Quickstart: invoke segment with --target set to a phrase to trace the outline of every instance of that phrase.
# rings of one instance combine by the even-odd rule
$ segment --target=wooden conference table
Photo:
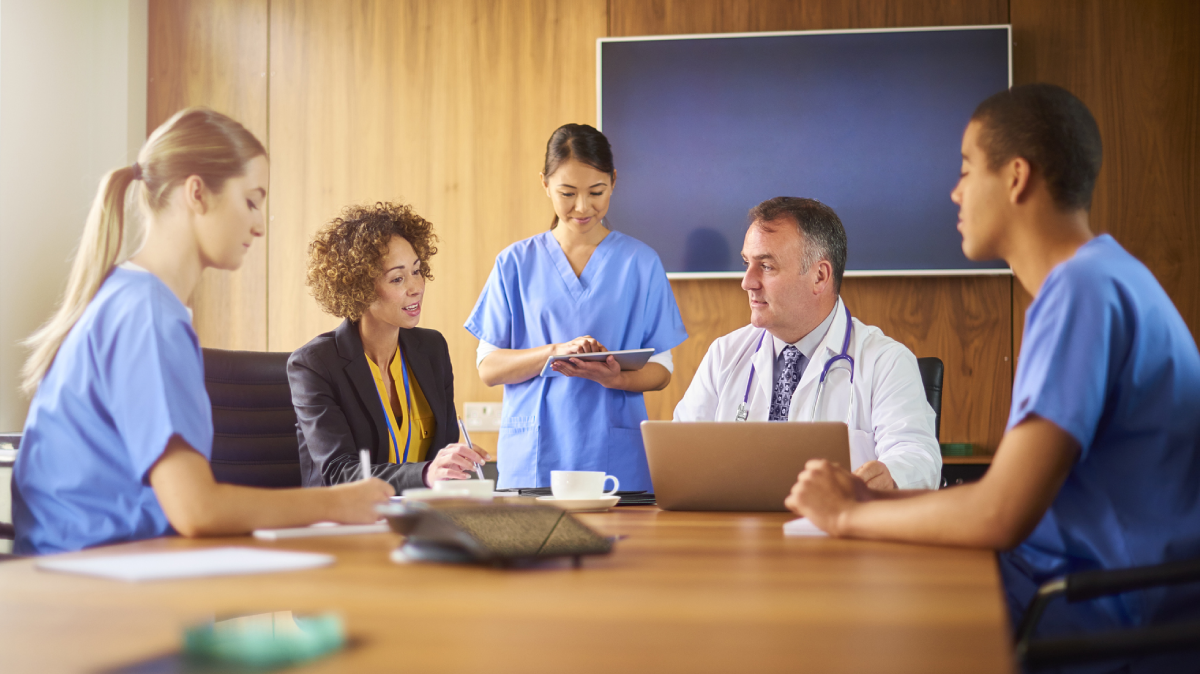
[[[184,627],[213,617],[289,610],[298,613],[341,612],[351,643],[345,650],[302,668],[305,672],[647,672],[1014,672],[994,555],[985,551],[781,536],[787,514],[677,513],[641,506],[578,516],[601,533],[625,535],[611,555],[586,559],[579,570],[565,563],[526,571],[427,564],[395,564],[387,558],[400,539],[395,534],[318,538],[263,544],[249,537],[199,540],[172,538],[110,547],[79,554],[192,549],[228,545],[325,552],[338,556],[335,567],[302,572],[133,584],[37,571],[31,559],[0,563],[0,672],[114,671],[180,671],[177,654]]]

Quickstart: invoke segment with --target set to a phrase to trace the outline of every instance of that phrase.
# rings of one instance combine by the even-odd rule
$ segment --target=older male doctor
[[[838,295],[846,261],[846,234],[834,210],[813,199],[777,197],[752,208],[742,255],[747,268],[741,286],[749,295],[751,324],[713,341],[674,416],[674,421],[845,421],[849,429],[852,470],[874,488],[936,488],[940,482],[941,456],[934,433],[935,415],[927,401],[915,357],[906,347],[884,335],[881,330],[853,319]]]

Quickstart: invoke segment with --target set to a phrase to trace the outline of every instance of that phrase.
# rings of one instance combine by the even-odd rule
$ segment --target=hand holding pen
[[[391,484],[371,476],[371,465],[369,451],[363,448],[360,452],[360,479],[321,489],[327,496],[322,511],[315,519],[325,520],[348,524],[361,524],[374,523],[380,519],[375,506],[387,502],[389,498],[395,495],[395,490]]]
[[[443,480],[469,479],[471,471],[482,478],[481,466],[489,459],[485,450],[474,448],[459,419],[460,430],[466,443],[453,443],[441,449],[434,458],[426,473],[425,481],[427,485]]]

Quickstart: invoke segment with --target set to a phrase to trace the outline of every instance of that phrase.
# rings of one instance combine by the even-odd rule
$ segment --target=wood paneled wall
[[[207,347],[290,350],[338,322],[320,313],[303,285],[306,245],[313,232],[349,203],[404,200],[433,222],[441,239],[422,324],[445,333],[455,365],[457,401],[499,401],[502,391],[482,386],[474,372],[474,340],[461,327],[500,249],[544,229],[551,212],[537,181],[545,139],[562,122],[595,122],[595,38],[624,35],[1009,23],[1010,0],[510,0],[366,0],[350,3],[315,0],[151,0],[149,123],[151,129],[184,104],[206,104],[236,116],[271,145],[272,172],[268,235],[237,275],[210,274],[196,296],[198,332]],[[1143,3],[1011,0],[1016,82],[1053,81],[1076,91],[1098,116],[1107,154],[1093,210],[1095,228],[1111,232],[1155,271],[1195,333],[1200,323],[1200,230],[1197,226],[1200,93],[1197,2],[1159,0]],[[947,363],[942,439],[994,449],[1004,428],[1026,294],[1007,277],[846,279],[842,294],[857,317],[880,327],[921,356],[937,355]],[[691,337],[675,354],[676,374],[668,390],[646,396],[652,418],[668,418],[711,341],[749,320],[745,297],[735,281],[677,281],[672,284]]]
[[[391,200],[407,202],[436,226],[440,252],[430,263],[436,280],[427,285],[421,326],[437,329],[447,337],[455,372],[456,402],[501,400],[502,389],[484,387],[474,368],[476,340],[462,327],[499,253],[506,245],[544,230],[553,213],[538,180],[546,139],[562,122],[595,122],[595,42],[606,30],[605,0],[456,0],[338,3],[321,0],[271,0],[271,49],[272,213],[269,258],[270,350],[292,350],[340,321],[321,312],[304,287],[307,245],[314,232],[348,204]],[[494,449],[496,434],[475,433],[476,443]]]
[[[1067,88],[1082,99],[1097,119],[1104,143],[1104,161],[1093,198],[1090,222],[1094,232],[1107,232],[1150,268],[1184,317],[1194,337],[1200,333],[1200,39],[1200,2],[1189,0],[1147,0],[1140,2],[1077,0],[1011,0],[1015,83],[1050,82]],[[1018,288],[1015,321],[1017,350],[1030,295]]]
[[[503,390],[485,388],[474,371],[475,341],[462,327],[501,249],[545,229],[553,212],[538,180],[546,139],[562,122],[595,122],[595,39],[605,34],[606,18],[604,0],[525,0],[499,3],[486,0],[336,3],[323,0],[271,0],[271,52],[272,210],[270,247],[270,350],[292,350],[340,321],[321,313],[304,286],[307,244],[315,231],[348,204],[392,200],[407,202],[436,226],[440,252],[430,263],[436,280],[428,285],[421,325],[440,330],[448,339],[455,369],[457,401],[499,401]]]
[[[971,25],[1008,23],[1008,0],[807,0],[803,2],[792,0],[611,0],[609,25],[612,36],[840,29]]]
[[[267,0],[151,0],[149,4],[147,115],[147,135],[177,111],[188,106],[203,105],[232,116],[254,133],[268,148],[268,47]],[[252,246],[241,269],[236,272],[207,272],[195,292],[192,302],[198,335],[205,347],[247,350],[267,350],[267,244],[261,240]]]

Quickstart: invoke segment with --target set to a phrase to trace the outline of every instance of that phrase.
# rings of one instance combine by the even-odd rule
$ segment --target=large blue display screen
[[[608,218],[611,226],[653,246],[669,272],[717,272],[742,270],[740,254],[750,207],[774,196],[814,197],[836,209],[849,234],[848,270],[918,272],[1004,268],[1003,262],[976,264],[964,259],[956,226],[957,208],[948,197],[959,176],[962,133],[974,108],[988,96],[1009,87],[1009,32],[1001,28],[830,33],[672,39],[604,40],[600,42],[600,116],[602,129],[613,145],[618,177]]]

